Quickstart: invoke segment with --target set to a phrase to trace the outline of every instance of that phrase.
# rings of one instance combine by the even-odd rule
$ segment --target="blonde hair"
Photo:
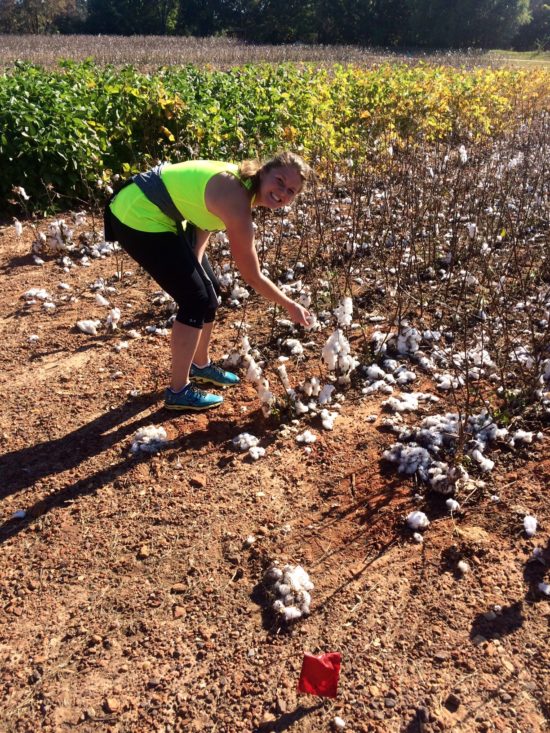
[[[279,153],[263,163],[259,159],[245,160],[239,166],[239,176],[244,181],[251,180],[251,192],[256,193],[259,187],[260,179],[260,174],[262,171],[267,172],[275,168],[290,166],[294,168],[298,173],[302,182],[301,192],[304,189],[307,183],[313,177],[313,172],[310,166],[298,155],[289,151],[284,151]]]

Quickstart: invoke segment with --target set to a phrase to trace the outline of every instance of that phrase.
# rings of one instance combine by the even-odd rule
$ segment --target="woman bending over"
[[[165,395],[165,406],[172,410],[207,410],[224,402],[221,396],[200,390],[189,380],[221,387],[235,385],[240,381],[235,374],[224,370],[210,360],[209,347],[219,296],[219,286],[205,253],[210,233],[214,231],[226,231],[232,256],[244,281],[265,298],[285,308],[293,322],[307,326],[310,314],[306,309],[286,296],[269,278],[262,274],[254,243],[252,209],[260,206],[274,210],[291,204],[311,176],[311,169],[297,154],[283,152],[266,162],[246,161],[240,164],[197,160],[159,166],[147,173],[135,176],[112,197],[105,210],[105,237],[120,244],[177,303],[178,308],[171,336],[171,381]]]

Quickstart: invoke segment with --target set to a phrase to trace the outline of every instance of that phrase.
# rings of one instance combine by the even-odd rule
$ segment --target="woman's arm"
[[[251,286],[254,290],[272,302],[282,306],[287,310],[293,321],[305,326],[309,326],[309,311],[289,298],[268,278],[262,274],[254,242],[252,222],[249,213],[248,221],[238,220],[228,225],[226,230],[229,240],[232,254],[238,269],[246,283]]]
[[[233,177],[224,177],[223,181],[216,181],[217,185],[209,191],[210,185],[222,176],[217,176],[208,184],[206,202],[209,210],[224,221],[232,255],[239,271],[245,282],[261,295],[286,309],[293,321],[308,327],[310,314],[305,308],[289,298],[268,278],[262,274],[254,242],[254,234],[249,199],[241,184]]]

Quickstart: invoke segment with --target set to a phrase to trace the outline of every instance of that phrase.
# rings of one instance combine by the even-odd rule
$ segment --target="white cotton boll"
[[[314,586],[310,579],[308,574],[302,566],[298,565],[294,566],[284,566],[288,574],[291,587],[296,593],[304,589],[308,591],[313,590]]]
[[[401,386],[416,380],[416,375],[413,371],[404,369],[398,373],[396,380],[397,384],[401,385]]]
[[[446,505],[452,513],[453,512],[460,510],[460,506],[459,502],[451,498],[450,498],[446,500]]]
[[[138,339],[142,338],[142,337],[138,330],[132,329],[127,332],[128,337],[129,337],[133,339]]]
[[[250,447],[248,452],[251,458],[255,461],[264,456],[265,456],[265,448],[264,448],[260,446],[254,446]]]
[[[298,303],[307,309],[308,308],[310,307],[312,301],[311,296],[309,293],[303,292],[299,295],[298,299]]]
[[[528,444],[532,443],[534,435],[534,433],[518,429],[512,434],[510,444],[513,448],[517,444],[525,443]]]
[[[538,589],[546,596],[550,596],[550,584],[545,583],[541,581],[538,585]]]
[[[126,341],[121,341],[116,344],[115,344],[114,348],[117,353],[119,353],[123,350],[127,350],[129,347],[129,343]]]
[[[258,382],[262,376],[262,370],[253,358],[247,355],[247,360],[249,360],[248,370],[245,377],[247,381],[254,383]]]
[[[464,164],[468,161],[468,156],[467,151],[464,145],[460,145],[458,149],[459,158],[461,163]]]
[[[493,503],[498,503],[500,502],[500,498],[499,496],[495,494],[496,495],[491,495],[491,497],[490,498]]]
[[[311,431],[306,430],[301,434],[296,436],[296,441],[300,443],[309,444],[316,442],[317,438]]]
[[[467,226],[468,234],[469,238],[474,239],[476,235],[477,230],[477,226],[476,223],[468,223]]]
[[[233,300],[246,299],[249,297],[249,293],[246,288],[236,284],[233,288],[231,292],[231,297]]]
[[[353,311],[353,302],[351,297],[348,296],[343,299],[341,303],[334,311],[334,315],[336,316],[339,326],[344,327],[350,325],[352,321]]]
[[[377,392],[381,392],[384,394],[393,394],[393,389],[387,382],[382,380],[379,380],[366,387],[362,389],[362,393],[368,395],[373,394]]]
[[[273,589],[276,592],[283,598],[287,597],[291,593],[291,589],[290,585],[284,582],[278,582],[274,584]],[[284,573],[282,576],[283,580],[285,579]]]
[[[48,291],[42,288],[32,288],[24,293],[23,297],[28,300],[31,299],[37,299],[43,301],[51,301],[51,296]]]
[[[302,611],[307,608],[307,613],[309,613],[309,609],[311,602],[311,595],[306,589],[302,589],[297,592],[297,602]]]
[[[336,330],[330,336],[323,347],[322,352],[322,358],[330,371],[335,371],[337,367],[338,354],[340,351],[340,331]]]
[[[535,535],[537,530],[537,524],[538,526],[537,520],[534,516],[530,515],[526,515],[523,522],[524,528],[525,533],[527,537],[531,537]]]
[[[121,317],[121,313],[120,309],[115,307],[111,310],[107,316],[106,321],[106,326],[111,328],[113,331],[117,329],[117,324]]]
[[[30,343],[34,343],[38,341],[40,337],[36,334],[32,334],[28,337],[28,340]]]
[[[284,608],[282,614],[287,622],[298,619],[302,616],[302,612],[294,606],[290,605],[290,606]]]
[[[158,452],[167,442],[167,433],[163,427],[147,426],[139,429],[134,435],[131,450],[132,454],[140,451],[150,453]]]
[[[283,571],[279,567],[275,566],[270,566],[265,573],[264,577],[264,581],[271,582],[280,580],[283,576]]]
[[[304,352],[304,348],[300,341],[296,339],[285,339],[284,345],[289,349],[291,354],[298,356],[302,356]]]
[[[372,364],[366,368],[366,375],[369,380],[373,382],[377,380],[383,380],[387,375],[385,371],[375,364]]]
[[[87,335],[97,336],[97,329],[101,326],[101,322],[98,320],[85,319],[76,322],[77,328],[84,333],[89,334]]]
[[[304,326],[304,329],[309,332],[310,331],[319,330],[320,326],[319,321],[315,313],[310,313],[306,326]]]
[[[416,530],[426,529],[430,523],[425,513],[418,511],[413,511],[406,517],[407,524],[411,529]]]
[[[251,434],[245,432],[236,436],[232,439],[232,443],[234,447],[242,451],[248,450],[252,447],[258,446],[259,439]]]
[[[283,603],[280,599],[278,599],[273,602],[272,607],[273,611],[278,614],[282,614],[284,612],[285,608],[284,604]]]
[[[323,409],[320,414],[321,419],[323,428],[327,430],[333,430],[336,417],[338,417],[338,413],[334,412],[330,412],[328,409]]]
[[[296,414],[296,415],[301,416],[299,415],[305,414],[309,412],[309,408],[308,406],[304,404],[298,399],[295,403],[294,406]]]
[[[341,717],[337,716],[335,716],[332,722],[335,730],[342,731],[346,728],[346,723]]]
[[[479,449],[475,449],[468,454],[478,463],[482,472],[490,472],[494,467],[494,462],[484,456]]]
[[[461,560],[457,563],[457,567],[461,574],[466,574],[470,572],[470,565],[466,562],[467,561]]]
[[[46,312],[51,313],[53,313],[56,309],[56,304],[50,301],[48,302],[44,302],[43,304],[43,308]]]
[[[330,384],[326,384],[320,391],[318,395],[318,401],[320,405],[330,404],[332,398],[332,394],[335,390],[335,386]]]
[[[306,381],[301,386],[301,390],[306,397],[311,397],[313,389],[312,385],[310,381]]]
[[[282,383],[284,387],[287,391],[291,391],[291,387],[286,367],[283,362],[277,366],[277,372]]]
[[[164,337],[168,335],[170,331],[166,328],[160,328],[153,326],[147,326],[145,330],[146,330],[146,332],[152,335],[159,337]]]
[[[423,536],[420,533],[416,532],[413,535],[413,540],[419,544],[422,544],[424,540]]]
[[[15,219],[14,222],[15,233],[18,237],[22,235],[23,229],[23,227],[21,223],[18,219]]]
[[[110,304],[108,300],[102,295],[98,292],[95,296],[96,303],[97,303],[101,306],[107,307],[111,305]]]
[[[18,195],[26,201],[28,201],[30,198],[23,187],[21,186],[14,186],[13,188],[13,192]]]
[[[312,377],[310,381],[311,387],[311,396],[315,397],[320,395],[321,388],[320,383],[318,378],[316,377]]]
[[[270,406],[274,400],[274,396],[270,389],[269,381],[267,379],[263,378],[256,384],[256,388],[259,399],[263,406],[266,405]]]

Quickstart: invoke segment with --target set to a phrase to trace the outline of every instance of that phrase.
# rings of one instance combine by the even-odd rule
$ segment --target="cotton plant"
[[[282,621],[289,623],[310,614],[311,598],[311,591],[315,588],[303,566],[287,564],[281,568],[276,561],[266,571],[263,577],[264,586],[271,600],[271,609]]]
[[[410,475],[416,474],[436,492],[449,495],[472,482],[464,466],[451,464],[444,460],[444,456],[453,454],[457,446],[461,428],[459,415],[455,413],[427,416],[415,427],[397,427],[399,441],[384,452],[384,458],[398,465],[398,472]],[[488,473],[494,469],[494,461],[484,455],[485,450],[497,440],[504,440],[508,435],[507,428],[499,428],[485,410],[478,414],[470,416],[463,427],[466,434],[470,438],[466,453],[482,473]]]
[[[334,314],[337,320],[338,326],[342,328],[350,326],[352,322],[353,312],[353,302],[351,297],[345,296],[339,306],[334,310]]]
[[[243,363],[247,369],[246,376],[246,380],[250,382],[255,386],[264,416],[268,417],[274,407],[275,401],[275,397],[270,388],[269,382],[263,374],[263,370],[260,364],[258,364],[251,354],[247,353],[243,358]]]
[[[55,220],[49,223],[47,233],[39,233],[37,237],[32,244],[32,252],[37,255],[51,254],[55,255],[64,253],[68,251],[72,251],[75,247],[73,240],[73,230],[71,230],[63,218],[59,220]]]
[[[331,334],[323,347],[321,354],[324,361],[329,371],[337,373],[337,380],[339,384],[349,384],[351,372],[358,366],[359,362],[351,353],[350,345],[342,330],[338,329]]]

